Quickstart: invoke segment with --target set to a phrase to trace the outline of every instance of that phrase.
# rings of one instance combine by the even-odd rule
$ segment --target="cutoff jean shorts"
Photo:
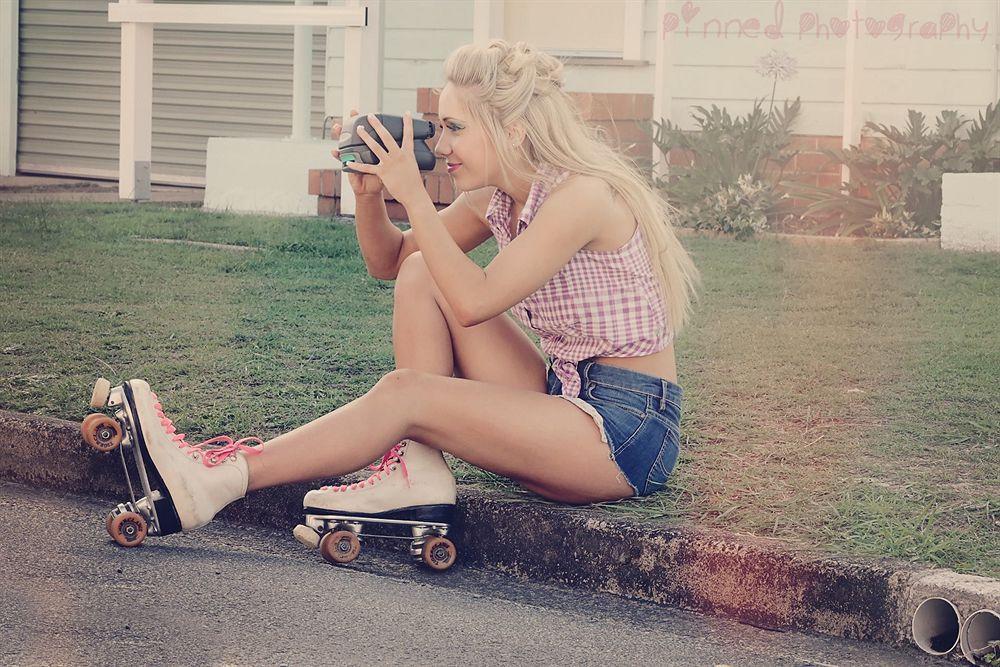
[[[549,358],[546,393],[559,396],[575,404],[595,420],[604,442],[609,446],[609,458],[613,460],[634,491],[633,497],[648,496],[664,488],[677,462],[679,449],[682,388],[676,384],[662,378],[610,365],[597,363],[591,358],[578,362],[577,369],[581,379],[580,397],[561,396],[562,384],[552,368]]]

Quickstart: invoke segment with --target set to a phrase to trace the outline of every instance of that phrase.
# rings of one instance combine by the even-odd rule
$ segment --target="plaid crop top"
[[[542,287],[510,309],[520,322],[538,334],[542,349],[552,360],[552,368],[562,383],[562,395],[579,397],[581,382],[576,365],[579,361],[597,356],[626,357],[649,355],[666,348],[673,340],[666,304],[651,265],[639,224],[632,237],[622,248],[614,251],[593,251],[582,249]],[[544,165],[539,170],[540,177],[534,181],[513,235],[508,224],[514,202],[512,197],[498,188],[489,203],[486,217],[501,252],[532,221],[551,190],[569,176],[569,172],[557,172],[552,166]]]

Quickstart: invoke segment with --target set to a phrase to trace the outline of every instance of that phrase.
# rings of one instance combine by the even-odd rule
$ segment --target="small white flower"
[[[774,49],[756,61],[756,70],[763,78],[777,78],[783,80],[787,80],[797,75],[796,60],[785,52]]]

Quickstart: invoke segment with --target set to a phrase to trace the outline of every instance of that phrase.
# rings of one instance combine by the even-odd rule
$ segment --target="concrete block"
[[[338,143],[331,140],[293,140],[285,138],[235,138],[213,137],[208,139],[205,196],[203,208],[207,210],[313,216],[317,215],[317,195],[310,194],[309,171],[337,166],[330,152]]]
[[[984,252],[1000,252],[1000,173],[983,173],[967,174],[945,173],[943,177],[942,189],[941,232],[941,245],[942,249]]]

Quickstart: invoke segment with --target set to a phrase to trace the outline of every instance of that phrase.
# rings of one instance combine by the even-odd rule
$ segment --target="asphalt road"
[[[806,634],[776,632],[642,602],[522,581],[508,575],[457,565],[445,573],[434,573],[414,565],[401,553],[375,551],[368,543],[356,562],[334,568],[293,539],[291,534],[216,522],[194,533],[147,539],[137,550],[117,547],[104,531],[107,502],[0,482],[0,665],[234,664],[405,663],[416,665],[540,664],[761,665],[945,665],[917,650],[898,651],[877,645]]]

